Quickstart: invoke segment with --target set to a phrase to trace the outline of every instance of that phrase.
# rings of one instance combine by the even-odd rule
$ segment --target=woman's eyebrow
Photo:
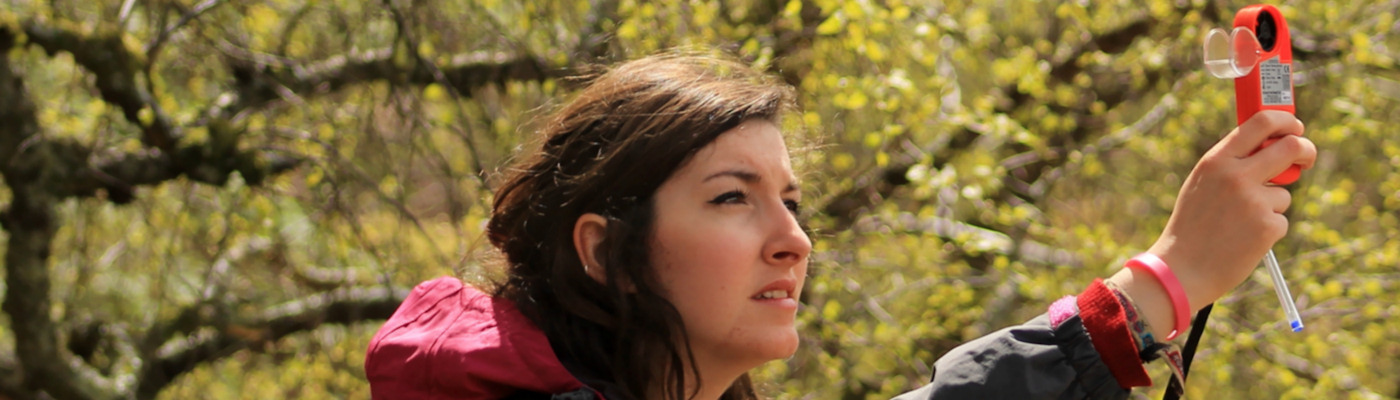
[[[752,184],[760,182],[763,178],[758,174],[748,170],[726,170],[714,173],[704,178],[701,183],[722,177],[734,177],[748,184]],[[790,178],[788,184],[783,188],[783,193],[795,192],[799,190],[795,178]]]
[[[713,179],[727,176],[736,178],[746,183],[757,183],[762,180],[759,174],[750,171],[742,170],[724,170],[710,175],[703,179],[702,182],[707,182]]]

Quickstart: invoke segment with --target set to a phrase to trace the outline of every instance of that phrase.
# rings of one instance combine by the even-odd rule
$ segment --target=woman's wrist
[[[1156,255],[1149,253],[1141,253],[1131,258],[1125,263],[1124,268],[1144,272],[1152,276],[1161,288],[1165,290],[1170,302],[1173,318],[1172,329],[1165,338],[1169,341],[1188,329],[1190,322],[1190,316],[1193,310],[1188,302],[1186,293],[1181,283],[1172,269],[1166,262]]]
[[[1118,300],[1123,309],[1127,326],[1133,335],[1138,348],[1140,357],[1145,361],[1151,361],[1152,351],[1158,346],[1157,337],[1151,332],[1151,326],[1146,320],[1140,307],[1115,282],[1106,280],[1105,284]]]
[[[1108,279],[1134,301],[1141,311],[1142,317],[1147,323],[1155,337],[1167,339],[1176,326],[1176,312],[1169,294],[1152,273],[1136,268],[1123,268]]]
[[[1198,257],[1192,257],[1200,252],[1187,251],[1178,246],[1174,237],[1165,236],[1145,252],[1156,256],[1166,263],[1177,278],[1186,297],[1190,312],[1193,314],[1206,305],[1212,303],[1232,287],[1219,287],[1222,281],[1217,277],[1201,276],[1198,272],[1200,266],[1209,264],[1209,259],[1203,260]]]

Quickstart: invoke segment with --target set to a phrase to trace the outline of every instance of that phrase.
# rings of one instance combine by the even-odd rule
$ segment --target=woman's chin
[[[727,363],[735,367],[742,366],[743,369],[750,369],[771,361],[786,359],[794,355],[799,347],[800,340],[797,330],[790,326],[785,329],[776,327],[771,330],[759,331],[749,331],[743,340],[732,341],[715,347],[703,346],[713,349],[713,354],[721,359],[728,359]],[[703,348],[696,348],[696,352],[704,352]]]
[[[756,353],[763,355],[765,359],[764,362],[789,358],[797,351],[800,341],[799,337],[795,329],[788,332],[777,334],[762,347],[764,348]]]

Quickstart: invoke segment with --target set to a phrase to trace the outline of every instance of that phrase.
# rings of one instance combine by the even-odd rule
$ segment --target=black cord
[[[1205,330],[1206,322],[1213,307],[1213,302],[1201,309],[1196,315],[1187,341],[1182,351],[1182,379],[1184,380],[1188,375],[1191,364],[1202,334]],[[1174,374],[1167,391],[1163,396],[1163,400],[1179,400],[1184,389],[1184,382],[1179,381]]]

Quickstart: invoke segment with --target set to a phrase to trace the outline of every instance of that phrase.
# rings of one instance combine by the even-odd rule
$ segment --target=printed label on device
[[[1262,100],[1263,105],[1269,105],[1282,106],[1293,105],[1291,78],[1291,65],[1280,62],[1278,57],[1274,57],[1260,63],[1258,67],[1261,82]]]

